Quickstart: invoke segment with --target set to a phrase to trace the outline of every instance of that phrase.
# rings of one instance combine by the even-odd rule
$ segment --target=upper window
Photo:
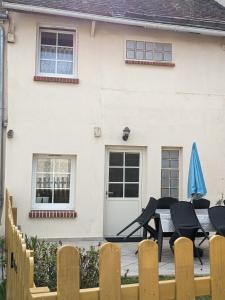
[[[54,156],[34,155],[33,176],[33,204],[34,208],[41,209],[61,209],[72,208],[72,200],[74,197],[74,167],[75,163],[73,157],[59,156]]]
[[[69,31],[60,31],[44,29],[40,29],[39,50],[38,69],[38,73],[45,76],[64,77],[75,77],[75,32]]]
[[[179,149],[163,149],[162,152],[162,156],[161,177],[161,197],[170,197],[179,198],[179,155]]]
[[[156,43],[152,42],[140,41],[127,40],[126,43],[126,59],[135,60],[153,61],[160,62],[171,62],[172,60],[172,44],[166,43]]]

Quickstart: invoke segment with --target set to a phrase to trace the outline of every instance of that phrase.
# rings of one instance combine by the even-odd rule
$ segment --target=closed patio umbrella
[[[188,185],[188,198],[197,199],[203,197],[207,192],[203,175],[199,158],[196,143],[193,143],[191,156],[189,168]]]

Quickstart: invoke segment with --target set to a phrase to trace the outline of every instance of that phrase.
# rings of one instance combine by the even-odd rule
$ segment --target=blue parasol
[[[196,199],[199,198],[203,197],[207,192],[203,175],[199,158],[196,143],[193,143],[191,156],[189,168],[188,184],[188,188],[187,190],[188,194],[188,198]]]

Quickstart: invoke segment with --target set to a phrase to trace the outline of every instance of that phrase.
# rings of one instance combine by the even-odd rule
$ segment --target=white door
[[[141,211],[141,194],[142,152],[135,150],[118,150],[113,148],[107,150],[106,161],[105,205],[104,220],[104,237],[115,237],[117,233],[139,215]],[[127,236],[134,226],[125,232],[120,236]],[[141,232],[139,231],[133,236],[140,236]]]

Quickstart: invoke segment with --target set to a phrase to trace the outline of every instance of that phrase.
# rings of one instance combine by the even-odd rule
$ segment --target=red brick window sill
[[[38,219],[36,218],[41,219],[57,218],[61,218],[72,219],[77,217],[77,213],[73,210],[31,210],[29,213],[29,218]]]
[[[126,65],[127,64],[131,64],[146,65],[161,66],[171,67],[175,67],[175,63],[170,62],[166,62],[150,61],[134,60],[125,60]]]
[[[77,78],[68,78],[56,77],[40,76],[34,76],[34,81],[48,82],[65,83],[75,84],[79,84],[79,79]]]

